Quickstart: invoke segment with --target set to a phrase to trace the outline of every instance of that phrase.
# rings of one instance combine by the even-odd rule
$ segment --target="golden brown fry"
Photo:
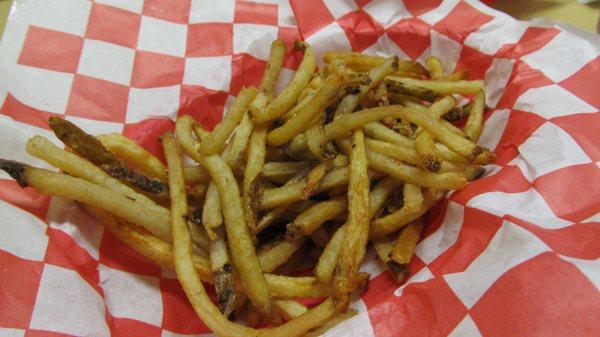
[[[437,150],[434,139],[426,131],[422,131],[418,133],[415,139],[415,147],[418,154],[422,162],[422,166],[426,168],[432,172],[437,172],[441,170],[442,160],[441,156]]]
[[[309,150],[316,159],[323,160],[334,156],[335,149],[328,147],[329,143],[325,136],[323,125],[324,119],[322,118],[318,123],[314,124],[305,132],[306,138],[306,142]]]
[[[481,133],[483,122],[483,115],[485,107],[485,97],[483,91],[479,91],[476,95],[471,106],[469,117],[464,127],[464,134],[471,140],[475,142],[477,141]]]
[[[486,171],[484,167],[478,166],[468,166],[464,169],[463,173],[467,178],[468,181],[473,181],[478,179],[483,176],[483,175]]]
[[[368,152],[369,166],[373,169],[390,175],[400,180],[412,183],[420,186],[441,189],[461,189],[466,185],[467,180],[463,174],[451,172],[439,173],[438,174],[426,171],[397,161],[386,156],[375,152]]]
[[[210,177],[206,170],[200,166],[185,166],[184,169],[184,178],[187,184],[205,183],[210,181]]]
[[[483,153],[482,153],[475,158],[475,164],[481,165],[485,165],[489,164],[493,162],[497,159],[497,155],[494,153],[486,149],[484,149]]]
[[[346,79],[343,74],[335,73],[330,76],[312,98],[305,106],[281,126],[269,132],[267,138],[267,142],[269,146],[278,146],[287,142],[308,128],[313,120],[318,117],[339,93],[341,89],[346,83]]]
[[[385,106],[361,110],[350,114],[344,115],[344,118],[339,118],[325,125],[324,129],[326,139],[332,139],[337,138],[345,135],[353,130],[371,122],[390,117],[396,117],[404,107],[397,105],[393,105],[391,106]]]
[[[255,230],[256,226],[256,215],[252,205],[256,202],[251,194],[251,189],[255,181],[259,176],[263,170],[265,164],[266,144],[267,131],[268,125],[264,124],[255,127],[249,141],[247,156],[247,160],[244,174],[242,190],[243,195],[244,217],[247,225],[251,230]]]
[[[441,62],[437,57],[433,56],[429,56],[426,60],[426,66],[430,76],[433,79],[437,79],[443,76],[444,74],[443,66],[442,66]]]
[[[406,273],[406,269],[401,267],[399,264],[390,258],[390,254],[394,246],[394,244],[396,237],[393,233],[373,239],[373,246],[376,253],[379,258],[388,268],[392,273],[397,282],[401,282],[404,278]]]
[[[270,209],[302,199],[304,190],[306,186],[306,182],[295,182],[278,188],[268,189],[263,192],[260,205],[259,210],[265,210]],[[325,176],[315,191],[317,193],[335,187],[345,185],[348,183],[348,167],[341,167],[332,170],[327,174]]]
[[[459,81],[422,80],[389,76],[385,79],[388,86],[388,90],[395,92],[417,97],[427,101],[434,101],[438,96],[453,94],[474,94],[484,89],[484,84],[482,80],[467,81],[463,80]]]
[[[213,229],[215,229],[222,225],[223,221],[221,210],[221,206],[219,192],[216,186],[212,181],[208,186],[202,210],[202,224],[205,228],[206,232],[211,240],[216,240],[216,235]]]
[[[314,194],[315,189],[317,188],[321,181],[329,170],[331,170],[334,166],[334,159],[330,159],[325,161],[318,164],[309,171],[306,180],[306,185],[303,192],[303,199],[307,199]]]
[[[292,223],[287,225],[286,236],[286,240],[293,241],[305,235],[309,235],[312,233],[324,223],[346,213],[348,204],[346,196],[340,196],[329,200],[319,202],[297,216]]]
[[[253,111],[253,122],[256,124],[260,124],[277,119],[292,107],[314,74],[316,67],[316,59],[313,50],[305,43],[297,41],[295,47],[304,50],[304,57],[295,74],[292,80],[280,94],[271,101],[265,109]]]
[[[264,168],[262,173],[262,177],[266,179],[289,180],[293,176],[300,172],[308,167],[308,162],[304,161],[287,161],[285,162],[269,162],[264,164]]]
[[[243,157],[246,151],[253,128],[253,125],[248,114],[245,114],[242,119],[239,125],[238,125],[230,143],[226,147],[222,154],[222,157],[234,172],[238,170],[242,163]]]
[[[210,259],[217,299],[221,311],[227,318],[234,310],[238,299],[236,291],[233,270],[228,253],[224,230],[221,228],[216,229],[216,238],[211,242],[210,249]]]
[[[422,166],[422,162],[416,150],[416,146],[405,146],[398,144],[394,144],[384,141],[366,138],[366,143],[368,151],[369,151],[385,155],[398,161],[401,161],[414,165]]]
[[[385,203],[389,195],[401,185],[400,181],[392,177],[388,176],[380,180],[371,190],[369,197],[369,214],[371,219],[375,217],[379,212]]]
[[[202,154],[208,156],[218,154],[222,152],[226,145],[226,142],[229,138],[231,134],[242,119],[250,104],[258,93],[257,89],[253,87],[249,87],[241,90],[232,106],[224,116],[220,123],[216,125],[212,132],[201,138],[199,150]]]
[[[372,239],[394,232],[423,215],[436,202],[443,197],[443,193],[439,191],[426,190],[423,196],[424,197],[424,201],[416,207],[404,207],[384,217],[376,219],[371,222],[369,236]]]
[[[268,96],[270,96],[277,82],[279,75],[281,69],[283,64],[286,48],[284,43],[281,39],[277,39],[272,42],[270,52],[265,71],[262,78],[260,83],[259,90]]]
[[[105,147],[112,152],[127,165],[131,165],[138,169],[144,174],[150,177],[164,181],[166,181],[167,175],[165,165],[157,158],[137,143],[121,134],[113,133],[108,134],[103,134],[95,136],[102,144]]]
[[[362,130],[354,130],[352,138],[352,148],[350,152],[350,166],[348,196],[348,218],[346,224],[346,233],[344,241],[344,249],[339,257],[338,263],[334,277],[334,297],[338,311],[342,312],[346,310],[348,306],[350,298],[350,294],[357,289],[356,279],[359,267],[365,254],[368,237],[369,227],[369,191],[370,181],[368,175],[368,163],[366,150],[364,142],[364,135]]]
[[[301,248],[305,241],[305,238],[300,238],[292,242],[292,241],[281,240],[274,243],[268,244],[270,246],[258,253],[258,259],[261,267],[264,272],[272,272],[287,261],[295,252]]]
[[[380,65],[386,61],[386,57],[368,55],[354,52],[326,52],[323,56],[324,63],[328,63],[336,59],[343,60],[346,64],[346,66],[356,71],[367,71],[375,67]],[[412,72],[420,74],[426,74],[427,70],[417,62],[401,60],[398,66],[398,70],[404,72]]]
[[[340,252],[344,246],[344,242],[346,231],[346,225],[344,225],[338,229],[324,249],[315,268],[315,276],[319,283],[328,285],[332,282],[334,270],[338,260]]]
[[[391,258],[402,266],[407,267],[411,260],[414,253],[414,250],[420,238],[423,227],[423,221],[421,217],[408,225],[402,230],[396,241],[390,254]]]

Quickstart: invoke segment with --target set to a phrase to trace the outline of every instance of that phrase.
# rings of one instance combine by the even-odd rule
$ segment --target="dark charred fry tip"
[[[399,67],[399,57],[397,56],[393,56],[392,66],[393,70],[394,71],[398,71]]]
[[[27,187],[28,185],[25,176],[25,164],[15,161],[10,160],[0,159],[0,168],[9,174],[10,176],[14,178],[21,187]]]
[[[203,225],[202,224],[202,209],[200,208],[196,208],[192,213],[190,217],[190,221],[195,224],[199,226]]]
[[[249,207],[251,212],[255,216],[258,212],[262,203],[262,196],[264,191],[263,182],[263,178],[259,175],[251,182],[249,192],[248,190],[250,203]]]
[[[284,240],[290,242],[294,242],[299,239],[304,235],[305,235],[304,231],[302,231],[301,227],[296,224],[292,222],[292,223],[287,224],[286,229],[286,231],[284,235]]]
[[[407,266],[396,262],[392,260],[389,260],[386,264],[394,276],[396,280],[398,283],[402,283],[408,272],[408,270]]]
[[[120,163],[114,164],[105,164],[100,166],[101,169],[114,178],[122,180],[143,191],[158,194],[168,192],[168,185],[161,181],[144,176],[133,171],[129,168]]]
[[[474,166],[476,167],[470,167],[466,169],[465,170],[465,177],[466,175],[468,181],[472,181],[476,180],[480,178],[485,174],[486,170],[484,167],[478,166]]]
[[[294,45],[294,49],[298,50],[299,51],[304,52],[307,47],[307,45],[304,41],[300,40],[295,40]]]
[[[232,272],[233,269],[231,264],[229,263],[225,263],[223,266],[223,270],[226,272]]]
[[[438,172],[441,168],[441,162],[433,156],[431,154],[427,154],[423,156],[423,161],[427,169],[432,172]]]

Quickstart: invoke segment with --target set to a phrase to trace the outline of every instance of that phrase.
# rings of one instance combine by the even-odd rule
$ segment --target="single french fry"
[[[423,223],[422,218],[420,218],[403,228],[395,242],[390,254],[391,259],[398,263],[400,267],[406,270],[414,254],[415,248],[421,236],[423,228]]]
[[[295,47],[304,50],[304,54],[303,59],[296,72],[292,80],[280,94],[271,101],[265,109],[253,111],[253,122],[256,124],[261,124],[278,118],[281,116],[293,106],[297,99],[313,76],[316,68],[316,59],[313,50],[305,43],[297,42]]]
[[[360,264],[365,254],[369,228],[369,191],[370,181],[368,175],[368,163],[366,150],[364,142],[364,135],[362,130],[354,130],[352,138],[352,148],[350,152],[348,204],[348,218],[346,224],[346,234],[344,240],[344,249],[340,254],[333,281],[334,293],[334,298],[338,311],[342,312],[347,309],[351,293],[357,289],[356,280]]]
[[[208,186],[202,210],[202,223],[208,235],[211,240],[216,240],[216,235],[214,230],[223,224],[223,219],[221,211],[221,206],[219,192],[216,185],[212,181]]]
[[[281,316],[286,320],[290,320],[303,314],[307,312],[308,308],[302,304],[297,301],[293,300],[277,300],[276,303],[277,308]]]
[[[344,246],[344,242],[346,230],[346,226],[344,225],[338,229],[324,249],[315,268],[315,276],[319,283],[330,285],[333,279],[333,275],[339,256],[340,252]]]
[[[227,318],[234,310],[238,299],[234,279],[233,268],[230,262],[224,230],[221,228],[216,229],[216,238],[211,242],[210,249],[210,259],[217,300],[221,311]]]
[[[333,158],[318,164],[309,171],[306,178],[306,185],[303,192],[303,199],[307,199],[314,194],[315,189],[317,188],[324,177],[328,171],[334,167],[334,162]]]
[[[367,138],[365,141],[367,146],[368,151],[377,153],[385,155],[398,161],[402,161],[410,164],[422,167],[422,162],[418,153],[416,150],[416,146],[404,146],[399,144],[395,144],[383,141]]]
[[[319,202],[297,216],[291,223],[287,225],[286,236],[286,240],[293,241],[305,235],[310,235],[325,222],[346,213],[348,204],[346,196],[340,196],[329,200]]]
[[[248,114],[245,114],[242,119],[239,125],[238,125],[230,143],[226,147],[222,154],[222,157],[234,172],[238,170],[242,163],[243,157],[246,151],[253,128],[253,124]]]
[[[470,112],[469,116],[463,130],[465,135],[472,141],[476,142],[480,136],[483,124],[483,115],[485,107],[485,97],[483,91],[479,91],[476,95],[473,101]]]
[[[387,176],[379,181],[371,190],[369,198],[369,213],[371,219],[377,215],[385,203],[389,195],[401,185],[400,181],[390,176]]]
[[[396,231],[425,214],[433,204],[443,197],[443,194],[438,191],[426,190],[423,196],[424,197],[424,201],[416,207],[404,207],[390,214],[380,218],[375,219],[371,222],[369,235],[370,239],[373,239]]]
[[[344,118],[338,118],[324,126],[325,136],[328,139],[334,139],[345,135],[355,129],[369,123],[389,117],[395,117],[404,107],[397,105],[390,106],[385,106],[361,110],[350,114],[344,115]]]
[[[328,63],[337,59],[344,61],[348,67],[356,71],[367,71],[375,67],[380,65],[386,61],[386,57],[368,55],[354,52],[326,52],[323,56],[324,63]],[[427,73],[427,70],[417,62],[413,61],[407,61],[401,60],[397,68],[399,71],[423,74]]]
[[[267,142],[269,146],[278,146],[287,142],[308,128],[311,124],[310,122],[320,115],[338,94],[341,89],[345,84],[346,80],[343,74],[336,73],[329,76],[317,92],[307,104],[299,111],[281,126],[269,132],[267,138]]]
[[[113,133],[108,134],[103,134],[95,136],[105,147],[116,155],[128,165],[133,165],[145,175],[159,180],[166,181],[167,175],[165,165],[156,157],[132,140],[121,134]]]
[[[368,152],[369,166],[373,169],[390,175],[400,180],[421,186],[439,189],[461,189],[466,185],[467,179],[463,174],[454,172],[436,173],[429,172],[394,160],[384,155],[374,152]]]
[[[417,97],[429,101],[434,101],[438,96],[453,94],[474,94],[484,89],[484,84],[482,80],[467,81],[463,80],[459,81],[422,80],[389,76],[386,79],[386,83],[390,91],[392,91]]]
[[[286,181],[295,175],[304,170],[309,166],[308,162],[304,161],[288,161],[284,162],[269,162],[264,164],[264,168],[262,173],[262,177],[268,180],[279,181]]]
[[[272,42],[270,52],[265,71],[262,78],[260,83],[259,90],[268,96],[272,94],[278,79],[280,71],[282,67],[286,50],[285,44],[281,39],[277,39]]]
[[[426,67],[428,71],[431,78],[433,79],[437,79],[443,76],[444,74],[443,66],[442,66],[441,62],[437,57],[433,56],[429,56],[426,60]]]
[[[401,282],[404,278],[406,273],[406,269],[401,267],[398,263],[391,259],[390,254],[392,251],[396,238],[393,233],[373,239],[373,247],[378,257],[382,262],[392,273],[397,282]]]
[[[264,169],[266,150],[267,125],[263,124],[255,127],[249,141],[246,164],[243,181],[242,191],[243,195],[244,217],[248,227],[253,231],[256,227],[256,215],[252,205],[253,203],[251,192],[251,186]]]
[[[323,126],[324,119],[323,118],[317,123],[312,125],[305,133],[307,146],[312,155],[318,159],[323,160],[331,157],[335,154],[327,148],[328,142],[325,135],[324,131]]]
[[[432,172],[439,172],[441,168],[442,163],[442,159],[436,148],[434,139],[427,132],[423,131],[419,132],[415,138],[415,147],[418,154],[421,160],[423,167]]]
[[[263,271],[269,273],[275,271],[278,267],[282,265],[297,251],[302,247],[305,241],[305,238],[301,238],[294,241],[280,240],[275,243],[267,244],[270,246],[258,253],[258,260]]]
[[[202,154],[208,156],[218,154],[222,152],[226,145],[226,142],[229,138],[231,134],[242,119],[252,101],[258,93],[257,89],[253,87],[249,87],[241,90],[232,106],[222,119],[209,134],[201,138],[199,150]]]

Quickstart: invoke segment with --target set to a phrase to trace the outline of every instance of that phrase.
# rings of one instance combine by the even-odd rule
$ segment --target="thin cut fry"
[[[390,254],[391,259],[398,263],[400,268],[404,269],[404,275],[412,258],[416,246],[420,238],[423,227],[423,222],[421,218],[409,224],[403,229],[397,239]]]
[[[316,59],[312,48],[306,44],[298,41],[295,46],[297,48],[304,49],[304,54],[303,59],[296,72],[292,80],[281,93],[270,102],[266,109],[253,111],[253,122],[256,124],[261,124],[278,118],[291,108],[314,74],[316,67]]]
[[[344,225],[338,229],[324,249],[315,268],[315,276],[319,283],[328,285],[332,282],[334,270],[338,260],[340,252],[344,246],[344,241],[346,233],[346,226]]]
[[[230,143],[226,147],[222,154],[222,157],[235,173],[242,164],[243,155],[245,154],[253,128],[253,124],[248,114],[245,114],[237,127],[234,135]]]
[[[379,56],[374,56],[351,52],[326,52],[323,56],[324,62],[328,63],[336,59],[343,60],[347,66],[356,71],[367,71],[385,62],[387,58]],[[398,71],[408,72],[412,72],[420,74],[424,74],[428,71],[417,62],[401,60],[398,67]]]
[[[308,308],[302,304],[297,301],[293,300],[277,300],[276,303],[277,308],[282,317],[286,320],[290,320],[303,314],[307,312]]]
[[[208,156],[218,154],[222,152],[226,145],[226,142],[229,138],[231,134],[242,119],[248,108],[248,107],[258,92],[255,88],[249,87],[241,90],[232,106],[221,122],[207,135],[201,138],[200,148],[199,149],[202,154]]]
[[[391,106],[385,106],[366,109],[345,115],[344,118],[340,118],[336,119],[330,123],[325,125],[324,130],[326,139],[332,139],[340,137],[363,125],[382,119],[390,117],[396,117],[400,111],[405,108],[396,104]]]
[[[364,141],[364,135],[362,130],[355,130],[352,137],[352,148],[350,152],[350,164],[348,200],[348,218],[346,224],[346,234],[344,240],[344,249],[340,255],[334,276],[334,297],[338,311],[343,312],[348,308],[350,294],[357,289],[356,278],[358,273],[358,269],[365,253],[369,229],[369,190],[368,163]]]
[[[443,76],[444,74],[443,66],[442,66],[441,62],[437,57],[433,56],[429,56],[426,60],[426,66],[428,70],[429,74],[432,79],[436,79]]]
[[[301,248],[305,241],[305,238],[301,238],[295,241],[291,241],[281,240],[276,243],[271,245],[266,249],[261,251],[258,255],[258,259],[260,266],[264,272],[272,272],[280,266],[284,264],[295,252]]]
[[[479,91],[476,95],[473,101],[471,108],[470,113],[464,128],[464,132],[467,137],[471,140],[475,142],[477,141],[481,133],[483,122],[483,115],[485,107],[485,97],[483,91]]]
[[[431,81],[408,78],[394,77],[390,76],[386,78],[386,83],[390,91],[392,91],[418,97],[428,101],[432,101],[436,98],[442,95],[457,94],[474,94],[484,89],[484,84],[482,80],[467,81],[463,80],[459,81],[445,81],[433,80]]]
[[[292,223],[287,225],[286,236],[287,240],[293,241],[305,235],[309,235],[313,232],[326,221],[333,219],[345,213],[348,205],[346,196],[341,196],[317,203],[297,216]]]
[[[285,45],[283,41],[279,39],[273,41],[271,45],[271,49],[267,63],[265,71],[261,80],[259,90],[265,94],[270,96],[277,82],[278,77],[283,64],[286,49]]]
[[[383,206],[389,195],[401,185],[400,181],[392,177],[388,176],[379,181],[371,190],[369,198],[369,214],[371,219],[375,217],[379,212]]]
[[[218,190],[215,184],[212,181],[208,186],[203,206],[202,217],[202,223],[207,233],[212,240],[216,239],[216,235],[213,230],[223,224],[223,220],[221,210],[220,198]]]
[[[251,186],[264,169],[266,148],[267,124],[255,126],[249,142],[247,154],[247,158],[242,187],[244,211],[244,218],[248,227],[253,231],[256,227],[256,215],[252,205],[256,202],[251,194]]]
[[[439,77],[437,80],[444,81],[455,81],[466,80],[468,79],[470,74],[468,70],[462,70],[457,72]]]
[[[306,178],[306,185],[303,192],[303,199],[307,199],[314,194],[315,189],[316,189],[328,171],[332,169],[334,165],[334,160],[330,159],[320,163],[312,169],[309,172]]]
[[[335,73],[329,77],[309,102],[283,125],[269,132],[267,138],[267,142],[269,146],[278,146],[287,142],[308,128],[313,120],[324,110],[339,93],[340,89],[345,85],[346,81],[343,74]]]
[[[311,127],[307,129],[306,134],[307,145],[309,150],[317,159],[324,160],[333,156],[334,150],[327,149],[328,141],[325,136],[323,126],[323,119],[317,123],[312,125]]]
[[[235,288],[235,283],[232,264],[231,266],[225,238],[225,234],[222,228],[218,228],[216,232],[216,239],[211,242],[210,249],[210,259],[217,298],[221,312],[227,317],[234,311],[237,300],[237,294]]]
[[[164,181],[166,181],[167,175],[165,166],[159,159],[154,156],[144,148],[122,134],[110,133],[95,136],[104,146],[116,155],[127,164],[134,166],[147,176]]]
[[[416,150],[422,162],[422,166],[426,168],[432,172],[436,172],[440,171],[442,163],[442,159],[435,145],[435,141],[428,132],[422,131],[416,136],[415,140],[415,144]]]
[[[396,262],[391,259],[390,254],[394,246],[394,243],[396,238],[393,233],[374,239],[373,242],[373,247],[379,258],[388,268],[392,273],[396,280],[396,281],[400,282],[404,279],[406,270],[403,268]]]

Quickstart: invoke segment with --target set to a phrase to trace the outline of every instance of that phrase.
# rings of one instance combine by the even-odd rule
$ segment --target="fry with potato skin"
[[[369,55],[353,52],[325,52],[323,56],[324,63],[329,63],[334,60],[343,60],[348,67],[356,71],[367,71],[375,67],[380,65],[386,61],[386,57]],[[401,60],[397,68],[398,71],[408,72],[412,72],[420,74],[426,74],[427,70],[421,65],[418,62]]]
[[[349,303],[349,298],[351,293],[356,290],[356,279],[359,267],[365,254],[368,237],[369,227],[369,191],[370,181],[368,175],[368,163],[364,140],[364,135],[361,129],[354,131],[352,138],[352,148],[350,152],[350,166],[348,196],[348,218],[346,222],[346,232],[344,240],[345,249],[341,252],[334,275],[333,285],[334,291],[334,298],[338,311],[342,312],[346,310]]]
[[[149,177],[161,180],[166,182],[167,177],[166,168],[164,164],[156,157],[132,140],[121,134],[113,133],[108,134],[103,134],[95,136],[102,144],[105,147],[116,155],[127,164],[131,164],[138,168],[141,172]]]
[[[216,238],[211,243],[209,252],[211,265],[217,298],[221,312],[227,317],[234,311],[238,297],[235,288],[235,283],[232,264],[231,265],[226,243],[225,234],[222,228],[218,228],[216,231]]]

